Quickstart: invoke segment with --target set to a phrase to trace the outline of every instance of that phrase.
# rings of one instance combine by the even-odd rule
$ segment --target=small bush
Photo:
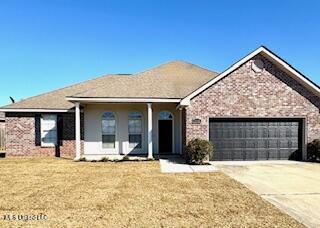
[[[320,161],[320,139],[316,139],[311,142],[307,144],[307,159],[310,161]]]
[[[86,161],[86,158],[85,157],[81,157],[79,160],[79,161],[84,162]]]
[[[102,162],[108,162],[110,160],[106,157],[104,157],[99,161]]]
[[[200,165],[204,164],[212,157],[213,153],[213,143],[207,140],[198,139],[194,139],[190,141],[186,147],[186,162],[189,164],[193,164]]]
[[[129,161],[130,159],[128,155],[125,155],[122,159],[122,161]]]

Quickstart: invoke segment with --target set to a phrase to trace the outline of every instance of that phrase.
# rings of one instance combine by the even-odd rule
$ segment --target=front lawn
[[[0,160],[0,227],[22,225],[31,225],[65,227],[161,227],[258,227],[298,227],[303,226],[263,200],[243,186],[225,175],[221,173],[161,174],[158,161],[146,162],[97,163],[89,162],[77,162],[61,159],[36,159],[6,158]],[[12,221],[4,220],[5,215],[32,215],[41,213],[47,215],[47,220],[35,221]]]

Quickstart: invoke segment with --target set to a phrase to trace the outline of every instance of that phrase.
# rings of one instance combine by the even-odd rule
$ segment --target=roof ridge
[[[182,61],[183,62],[196,67],[201,69],[217,74],[221,74],[217,72],[210,69],[204,67],[197,64],[191,63],[192,62]]]
[[[149,71],[162,66],[167,64],[171,62],[174,62],[172,61],[169,61],[162,63],[149,68],[138,72],[131,75],[136,76],[137,74],[141,74]]]
[[[178,59],[174,60],[173,60],[162,63],[154,66],[155,67],[149,68],[148,69],[132,74],[132,76],[135,76],[139,74],[142,74],[151,70],[155,70],[153,69],[158,68],[165,65],[175,62],[179,62],[194,66],[201,69],[206,70],[206,71],[218,74],[220,73],[214,71],[192,63],[184,60]]]

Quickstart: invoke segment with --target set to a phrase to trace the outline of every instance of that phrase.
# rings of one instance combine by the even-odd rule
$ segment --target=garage
[[[209,122],[209,138],[214,144],[214,154],[211,160],[217,160],[219,161],[226,160],[302,160],[302,119],[289,119],[285,118],[277,119],[272,119],[236,118],[238,119],[230,118],[225,119],[219,118],[211,118]]]

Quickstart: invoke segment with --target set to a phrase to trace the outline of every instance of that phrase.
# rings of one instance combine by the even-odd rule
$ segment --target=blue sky
[[[265,45],[286,60],[316,83],[320,85],[320,1],[208,1],[200,0],[196,1],[180,0],[124,1],[38,0],[19,1],[11,0],[0,0],[0,105],[10,104],[9,95],[18,100],[108,73],[133,73],[176,59],[185,60],[216,71],[220,72],[260,45]]]

